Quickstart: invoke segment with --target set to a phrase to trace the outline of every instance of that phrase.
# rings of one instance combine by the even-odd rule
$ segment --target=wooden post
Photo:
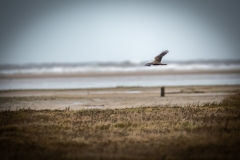
[[[165,95],[165,87],[161,87],[161,97],[164,97]]]

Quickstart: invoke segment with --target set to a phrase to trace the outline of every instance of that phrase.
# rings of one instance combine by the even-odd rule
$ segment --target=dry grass
[[[214,103],[201,105],[196,104],[183,107],[179,106],[172,107],[164,106],[159,106],[123,109],[113,109],[101,110],[97,109],[73,111],[68,109],[64,110],[43,110],[39,111],[24,109],[16,111],[0,111],[0,159],[177,159],[240,159],[240,93],[229,97],[219,104]]]

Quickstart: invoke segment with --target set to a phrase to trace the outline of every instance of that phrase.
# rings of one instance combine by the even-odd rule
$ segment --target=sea
[[[201,85],[240,85],[240,60],[212,60],[206,61],[166,61],[168,65],[160,66],[154,66],[148,67],[143,65],[147,62],[133,62],[129,61],[119,62],[101,62],[79,63],[46,63],[38,64],[8,65],[0,65],[0,90],[21,90],[64,89],[73,89],[96,88],[128,87],[142,87],[165,86],[178,86]],[[131,74],[133,73],[144,73],[142,74]],[[148,74],[154,72],[155,74]],[[86,76],[90,74],[92,76]]]

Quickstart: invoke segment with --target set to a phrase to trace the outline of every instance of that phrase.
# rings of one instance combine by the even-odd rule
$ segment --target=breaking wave
[[[177,71],[183,71],[206,70],[240,70],[240,61],[196,61],[174,62],[168,61],[168,65],[159,67],[153,66],[155,67],[150,67],[144,66],[146,62],[140,62],[138,63],[134,62],[126,61],[124,62],[119,62],[93,63],[56,63],[36,64],[14,65],[0,65],[0,74],[3,75],[26,74],[62,74],[69,73],[67,74],[76,73],[84,73],[97,72],[104,73],[127,72],[150,71],[166,71],[170,70]]]

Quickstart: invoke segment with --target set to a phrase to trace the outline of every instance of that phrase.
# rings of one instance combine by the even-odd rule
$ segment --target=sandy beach
[[[39,110],[50,109],[50,110],[71,108],[71,110],[90,109],[94,108],[107,109],[156,106],[156,105],[165,106],[163,105],[173,106],[185,106],[197,104],[212,103],[218,103],[228,96],[237,92],[240,91],[239,78],[240,70],[198,70],[170,71],[158,71],[110,72],[83,72],[67,74],[68,73],[54,74],[36,74],[17,74],[0,76],[1,83],[0,96],[0,110],[32,109]],[[165,85],[165,97],[160,97],[160,89],[162,85]]]
[[[160,87],[119,87],[115,88],[93,89],[52,90],[26,90],[0,91],[0,101],[1,103],[0,110],[13,110],[25,108],[26,109],[32,109],[39,110],[48,109],[52,110],[57,109],[65,109],[69,106],[70,110],[91,109],[94,108],[105,109],[126,108],[148,106],[155,106],[157,105],[162,106],[166,105],[175,106],[187,106],[197,104],[214,103],[218,103],[220,102],[229,95],[236,93],[240,90],[240,85],[228,85],[224,86],[191,86],[165,87],[165,97],[160,96]]]

